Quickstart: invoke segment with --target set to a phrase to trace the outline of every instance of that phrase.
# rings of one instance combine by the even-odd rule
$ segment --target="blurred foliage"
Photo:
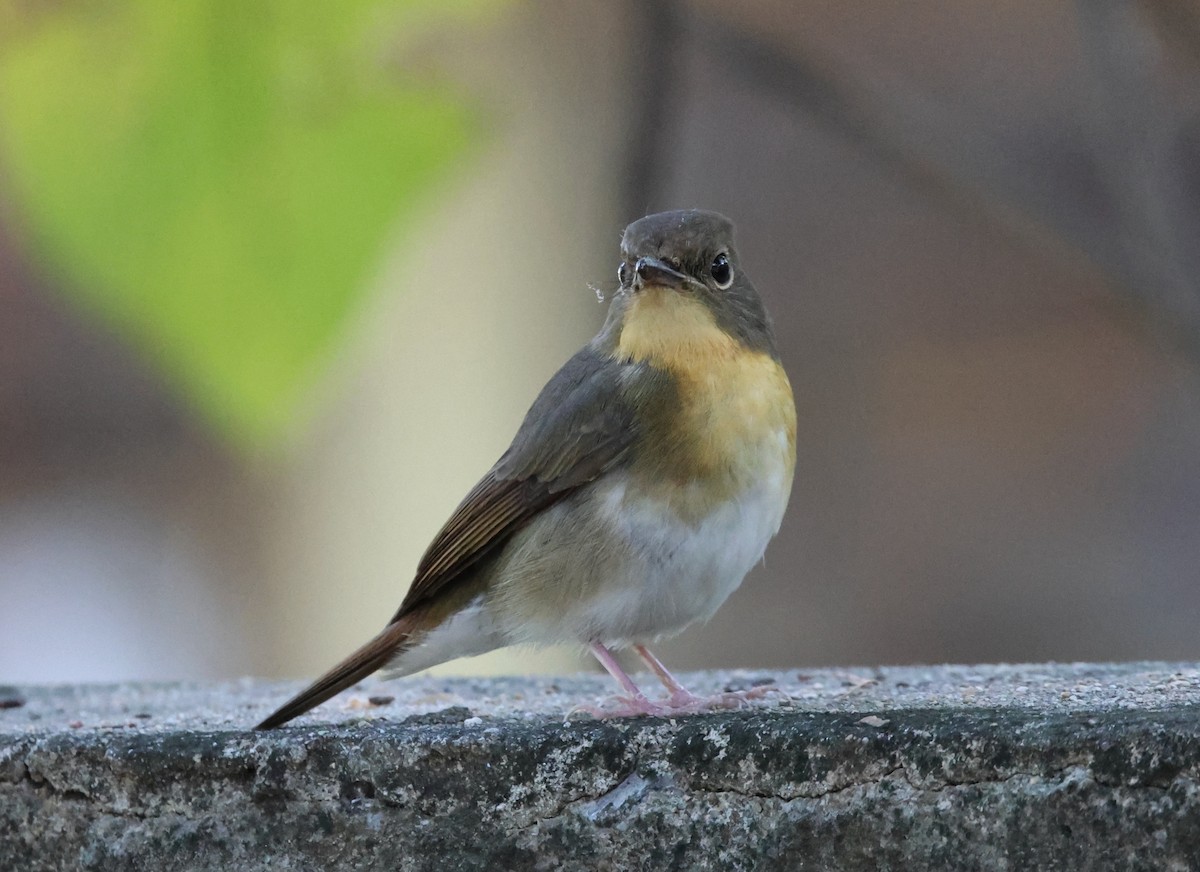
[[[446,87],[406,82],[395,60],[414,44],[495,4],[486,0],[310,3],[283,0],[125,0],[121,2],[32,4],[0,0],[0,171],[11,214],[69,293],[148,352],[223,431],[247,445],[268,442],[287,420],[367,281],[386,237],[405,216],[412,217],[439,178],[480,132],[466,101]]]

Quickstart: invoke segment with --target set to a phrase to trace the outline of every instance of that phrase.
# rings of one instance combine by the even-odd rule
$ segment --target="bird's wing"
[[[542,511],[625,460],[636,436],[637,420],[633,410],[642,396],[669,387],[662,374],[644,365],[618,361],[589,345],[572,357],[545,386],[527,414],[511,446],[466,497],[434,539],[419,564],[414,581],[392,621],[398,621],[416,607],[430,601]]]
[[[551,379],[531,408],[509,449],[468,495],[436,537],[420,563],[414,583],[394,618],[379,634],[259,723],[259,729],[276,728],[387,664],[426,625],[425,607],[538,513],[627,459],[638,425],[634,410],[649,391],[672,390],[665,374],[640,364],[620,363],[590,345],[577,354]]]

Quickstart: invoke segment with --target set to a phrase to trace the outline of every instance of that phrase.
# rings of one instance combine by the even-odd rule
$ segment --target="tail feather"
[[[282,725],[325,701],[383,667],[407,645],[412,633],[412,620],[403,618],[387,627],[375,637],[330,670],[257,725],[256,729],[272,729]]]

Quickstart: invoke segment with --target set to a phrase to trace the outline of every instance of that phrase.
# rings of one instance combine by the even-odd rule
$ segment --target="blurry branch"
[[[1161,39],[1181,53],[1186,54],[1192,66],[1200,68],[1200,6],[1193,0],[1143,0],[1142,5],[1158,25],[1158,31]]]
[[[1093,155],[1105,188],[1115,206],[1127,282],[1126,291],[1141,298],[1162,328],[1173,332],[1182,328],[1193,354],[1200,339],[1200,235],[1196,202],[1190,202],[1182,159],[1186,159],[1186,125],[1165,99],[1154,78],[1163,65],[1162,45],[1132,5],[1120,0],[1081,0],[1078,4],[1081,38],[1094,86],[1088,118]]]
[[[850,64],[819,56],[801,45],[779,43],[771,32],[751,33],[745,20],[714,21],[723,14],[712,4],[694,5],[690,31],[701,44],[700,49],[761,90],[837,131],[963,220],[986,223],[1018,242],[1060,259],[1084,257],[1109,275],[1121,299],[1142,314],[1157,336],[1200,363],[1200,271],[1195,267],[1200,244],[1180,244],[1180,240],[1195,239],[1196,202],[1189,202],[1183,163],[1188,157],[1183,119],[1171,119],[1152,82],[1152,31],[1120,0],[1080,0],[1081,16],[1098,90],[1112,89],[1100,103],[1108,108],[1091,118],[1090,142],[1081,144],[1089,159],[1080,165],[1076,148],[1037,156],[1054,160],[1055,172],[1049,176],[1023,154],[898,78],[867,69],[859,57]],[[1098,191],[1080,190],[1080,178]],[[1116,223],[1105,217],[1113,209],[1120,215]]]
[[[698,24],[692,29],[705,42],[704,51],[723,60],[740,76],[751,81],[765,93],[791,105],[853,141],[860,149],[888,166],[916,188],[967,220],[979,221],[981,212],[990,211],[1011,234],[1033,241],[1041,239],[1039,230],[1022,211],[1009,209],[991,194],[992,176],[1007,176],[1004,156],[976,131],[952,125],[938,107],[917,94],[894,84],[856,78],[797,46],[791,51],[781,50],[748,33]]]
[[[677,94],[677,65],[683,41],[679,38],[680,16],[677,0],[633,0],[627,5],[635,21],[630,55],[633,69],[632,80],[634,96],[631,112],[635,116],[631,125],[631,137],[625,160],[624,186],[619,203],[624,221],[632,221],[655,209],[663,207],[660,198],[664,192],[661,180],[665,163],[665,135],[671,128],[670,121]]]

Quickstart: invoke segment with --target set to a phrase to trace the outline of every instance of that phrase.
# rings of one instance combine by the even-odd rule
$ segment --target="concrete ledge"
[[[688,677],[699,691],[769,680],[791,697],[741,712],[669,720],[562,721],[567,707],[610,692],[602,679],[421,679],[366,685],[356,697],[330,703],[291,727],[263,735],[246,729],[296,686],[246,681],[222,686],[0,687],[0,869],[660,869],[1191,869],[1200,855],[1200,665],[1144,664],[905,668],[875,671],[710,673]]]

